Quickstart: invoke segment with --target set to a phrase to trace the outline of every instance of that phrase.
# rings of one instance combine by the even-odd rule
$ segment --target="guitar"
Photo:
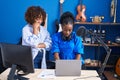
[[[114,16],[115,8],[115,3],[114,5],[115,1],[113,0],[111,2],[111,14],[110,14],[112,18]]]
[[[77,10],[78,14],[77,13],[76,20],[78,21],[85,22],[86,21],[86,17],[84,13],[85,13],[86,7],[86,6],[82,4],[82,0],[80,1],[80,5],[77,6]]]
[[[55,21],[56,28],[56,32],[61,32],[62,30],[61,23],[60,25],[58,20]],[[60,0],[60,16],[61,16],[63,11],[62,10],[62,5],[64,2],[64,0]]]
[[[46,28],[47,28],[47,24],[48,18],[48,14],[46,14],[46,19],[45,20],[41,25]]]
[[[114,18],[113,22],[116,23],[116,16],[117,4],[117,0],[112,0],[111,3],[111,17],[115,17]]]
[[[120,76],[120,57],[117,61],[117,62],[115,66],[115,71],[118,76]]]

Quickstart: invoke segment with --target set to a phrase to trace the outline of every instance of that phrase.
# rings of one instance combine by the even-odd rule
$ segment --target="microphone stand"
[[[109,48],[99,36],[91,30],[89,30],[88,33],[90,33],[93,37],[94,38],[103,46],[107,53],[104,61],[101,66],[101,67],[98,71],[99,77],[103,80],[105,79],[103,75],[104,70],[106,66],[108,60],[111,53],[112,49]]]

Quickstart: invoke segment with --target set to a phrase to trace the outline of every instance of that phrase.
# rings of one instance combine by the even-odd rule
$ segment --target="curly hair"
[[[74,24],[74,17],[72,13],[67,11],[68,12],[63,13],[60,18],[60,21],[61,25]]]
[[[39,6],[32,6],[28,8],[25,14],[25,20],[32,25],[35,21],[35,19],[40,18],[42,18],[44,23],[45,19],[46,19],[46,12]]]

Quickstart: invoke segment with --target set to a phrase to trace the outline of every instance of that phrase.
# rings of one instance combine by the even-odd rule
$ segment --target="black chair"
[[[1,47],[0,50],[0,73],[1,73],[6,69],[3,65],[1,53]]]
[[[55,69],[55,62],[50,60],[49,59],[49,51],[46,51],[46,59],[47,69]],[[20,39],[18,43],[18,45],[22,45],[22,37],[20,37]]]
[[[55,69],[55,62],[48,60],[46,61],[47,67],[47,69]]]
[[[46,51],[46,59],[47,69],[55,69],[55,61],[51,61],[49,58],[50,52],[48,51]]]

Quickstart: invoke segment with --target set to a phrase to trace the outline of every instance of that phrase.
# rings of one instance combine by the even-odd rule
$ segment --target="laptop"
[[[56,60],[55,69],[55,75],[58,76],[80,76],[81,74],[81,61],[79,60]]]

